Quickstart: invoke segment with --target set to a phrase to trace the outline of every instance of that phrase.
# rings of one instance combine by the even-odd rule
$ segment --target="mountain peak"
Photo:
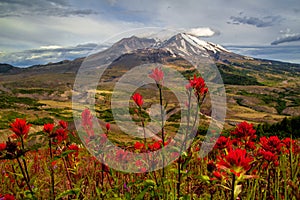
[[[194,36],[187,33],[177,33],[179,34],[175,35],[168,40],[164,42],[161,46],[167,49],[172,52],[176,49],[176,52],[180,51],[181,53],[179,54],[192,55],[190,54],[203,55],[201,56],[207,57],[212,54],[216,54],[220,52],[230,52],[223,47],[219,45],[209,42],[200,39]]]
[[[111,48],[113,49],[117,48],[119,49],[121,48],[125,50],[126,51],[131,51],[134,49],[140,49],[147,48],[151,46],[156,42],[154,39],[144,38],[140,38],[136,36],[132,36],[128,38],[124,38],[114,44]]]

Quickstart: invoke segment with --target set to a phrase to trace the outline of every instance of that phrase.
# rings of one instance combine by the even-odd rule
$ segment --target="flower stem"
[[[164,113],[163,109],[162,94],[162,90],[160,86],[158,84],[159,92],[160,103],[161,113],[161,124],[162,140],[162,145],[163,147],[161,148],[164,148],[165,141],[164,126]],[[163,164],[162,173],[162,178],[166,177],[165,176],[165,171],[164,166],[165,166],[164,164],[165,160],[164,151],[162,151],[163,154],[162,155],[163,159],[162,157],[162,166]]]
[[[29,190],[33,197],[34,194],[30,186],[30,184],[28,180],[28,178],[27,178],[21,163],[18,157],[17,156],[17,161],[21,170],[21,171],[26,183]]]
[[[235,200],[235,174],[232,174],[233,178],[232,176],[232,187],[231,200]]]
[[[53,167],[51,163],[53,158],[52,150],[52,146],[51,142],[52,144],[51,138],[49,138],[49,143],[50,159],[50,166],[49,164],[50,170],[51,185],[50,194],[50,199],[54,200],[55,199],[54,186],[55,183],[53,182],[55,181],[54,178],[54,172]]]

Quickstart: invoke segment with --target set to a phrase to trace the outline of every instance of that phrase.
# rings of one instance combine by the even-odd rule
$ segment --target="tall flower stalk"
[[[50,180],[51,178],[50,187],[50,199],[53,200],[55,199],[55,195],[54,184],[55,186],[54,172],[52,164],[51,164],[53,159],[52,146],[52,137],[55,136],[53,133],[54,124],[48,123],[50,124],[44,124],[44,128],[43,130],[46,134],[47,132],[48,140],[49,151],[50,159],[49,165],[50,171]]]
[[[163,95],[162,90],[164,75],[164,73],[161,68],[156,67],[156,68],[152,70],[151,74],[148,76],[151,78],[156,82],[156,85],[159,91],[160,108],[161,114],[161,125],[162,141],[163,147],[165,143],[164,120],[165,120],[165,116],[164,118],[165,113],[163,109]],[[165,166],[165,156],[163,152],[162,159],[162,165]],[[162,171],[162,178],[166,177],[165,176],[165,170],[163,166]]]
[[[11,153],[15,154],[18,163],[21,171],[26,183],[29,190],[32,195],[34,195],[34,194],[30,185],[30,177],[28,172],[27,163],[26,165],[25,155],[24,157],[26,150],[24,144],[24,140],[28,137],[28,133],[31,125],[29,123],[28,125],[26,121],[27,120],[15,118],[17,119],[12,123],[10,125],[10,130],[14,132],[14,135],[11,136],[14,138],[18,138],[21,143],[21,150],[19,153],[18,151],[16,152],[12,151]],[[19,158],[20,156],[24,166],[23,168],[21,162]],[[17,150],[17,147],[15,147],[15,150]],[[10,144],[14,144],[12,143],[9,141]],[[22,155],[17,155],[20,154]]]
[[[180,148],[179,155],[180,155],[177,162],[178,163],[177,168],[178,177],[177,178],[177,198],[180,198],[180,189],[183,166],[185,165],[186,160],[183,160],[181,154],[182,154],[184,149],[186,149],[186,145],[189,133],[189,130],[195,131],[196,122],[198,118],[199,111],[203,101],[208,91],[208,89],[206,86],[204,79],[195,75],[194,74],[194,78],[190,80],[188,84],[186,86],[188,97],[187,105],[188,109],[187,114],[187,126],[183,141],[183,143]],[[197,104],[194,121],[192,127],[192,129],[190,129],[191,123],[191,105],[192,91],[194,91],[194,95],[196,96],[197,100]]]
[[[147,141],[146,138],[145,125],[143,117],[141,116],[142,108],[143,103],[144,103],[142,95],[138,93],[135,93],[132,97],[133,101],[134,101],[138,108],[138,110],[136,110],[136,112],[141,122],[143,130],[144,136],[144,147],[148,146],[146,145]]]

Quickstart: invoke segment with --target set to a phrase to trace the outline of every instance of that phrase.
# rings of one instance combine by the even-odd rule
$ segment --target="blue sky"
[[[235,0],[189,0],[185,1],[173,0],[92,0],[83,1],[79,0],[30,0],[26,1],[20,0],[0,0],[0,61],[18,66],[25,66],[40,64],[85,56],[95,48],[95,44],[98,44],[110,37],[117,34],[134,29],[141,29],[145,27],[158,27],[181,31],[185,31],[200,27],[203,32],[202,39],[222,45],[235,52],[254,57],[300,63],[300,5],[299,0],[255,0],[249,1]]]

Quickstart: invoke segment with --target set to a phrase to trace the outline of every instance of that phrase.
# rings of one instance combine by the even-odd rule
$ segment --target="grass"
[[[273,149],[272,152],[278,156],[275,160],[268,162],[258,153],[264,144],[262,139],[254,140],[255,144],[253,149],[246,148],[242,143],[238,146],[232,145],[237,149],[245,149],[248,157],[253,159],[249,169],[235,168],[233,163],[229,162],[230,169],[220,167],[220,161],[228,156],[229,151],[217,146],[204,158],[199,158],[199,148],[203,143],[201,137],[194,140],[190,149],[182,153],[181,157],[170,163],[165,169],[165,178],[163,178],[161,169],[150,172],[143,172],[142,165],[137,158],[130,158],[122,154],[107,153],[104,158],[112,159],[118,164],[121,154],[123,160],[129,159],[133,164],[128,166],[140,169],[141,173],[127,173],[115,170],[101,163],[96,159],[80,144],[75,145],[73,137],[71,133],[68,138],[57,144],[53,144],[53,158],[50,159],[47,143],[39,145],[29,146],[35,135],[38,134],[46,140],[40,140],[40,142],[48,140],[46,134],[32,133],[25,143],[25,148],[30,149],[20,159],[19,165],[16,158],[0,159],[0,177],[3,182],[0,186],[1,194],[11,194],[18,199],[51,199],[50,189],[51,185],[50,176],[54,174],[54,191],[53,198],[58,199],[157,199],[171,200],[180,198],[185,199],[227,199],[232,195],[244,199],[253,199],[258,198],[263,200],[273,198],[292,200],[298,199],[299,195],[298,187],[300,183],[298,177],[300,172],[298,168],[300,155],[299,141],[295,140],[294,146],[281,146],[282,154]],[[126,143],[121,140],[111,141],[121,146],[126,145],[126,149],[137,152],[141,151],[133,147],[135,143]],[[32,188],[32,192],[29,191],[23,177],[30,177],[29,183]],[[180,191],[177,191],[176,187],[179,173],[181,174]],[[232,142],[236,137],[229,130],[227,139]],[[233,179],[233,170],[242,170],[240,175]],[[234,181],[235,187],[241,187],[241,190],[232,192],[231,188]],[[7,154],[3,149],[0,153],[0,158]],[[76,146],[77,150],[70,150],[71,144]],[[182,165],[182,169],[178,174],[177,167]],[[20,170],[28,171],[28,176]],[[160,161],[159,156],[154,161]],[[16,148],[23,149],[20,145]]]

